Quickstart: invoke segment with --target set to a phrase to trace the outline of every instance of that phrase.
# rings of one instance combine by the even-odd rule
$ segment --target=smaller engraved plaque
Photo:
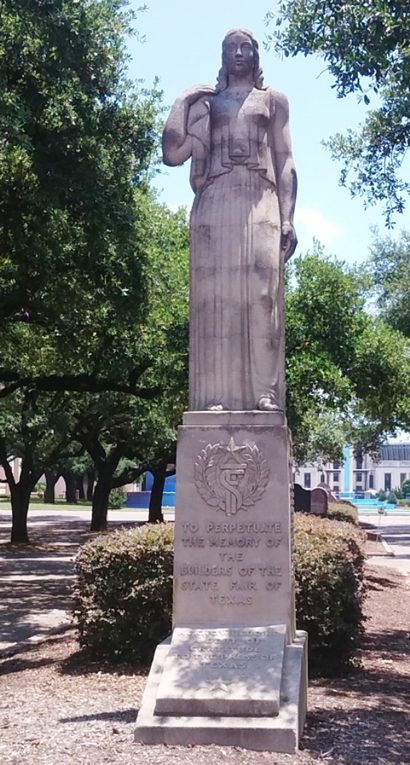
[[[171,645],[158,690],[155,713],[159,715],[184,715],[193,716],[226,715],[273,716],[278,714],[282,668],[285,645],[286,625],[261,627],[205,629],[176,628],[173,633]]]

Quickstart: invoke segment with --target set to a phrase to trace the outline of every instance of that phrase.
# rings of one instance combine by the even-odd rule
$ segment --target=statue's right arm
[[[162,141],[163,155],[163,163],[169,166],[174,166],[183,164],[192,154],[192,138],[187,132],[188,116],[190,107],[202,96],[214,93],[214,89],[209,86],[201,85],[197,85],[186,90],[176,99],[164,128]]]
[[[175,102],[165,125],[162,138],[163,162],[169,166],[175,166],[183,164],[192,154],[192,139],[187,133],[187,124],[189,107],[188,100],[178,97]]]

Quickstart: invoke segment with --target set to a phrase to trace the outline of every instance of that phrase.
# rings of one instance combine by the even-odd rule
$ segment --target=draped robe
[[[195,192],[190,229],[190,411],[217,407],[230,410],[257,410],[260,398],[267,398],[281,411],[284,407],[283,258],[280,247],[281,222],[276,186],[275,160],[272,128],[275,110],[274,91],[253,89],[247,94],[238,95],[236,102],[223,91],[200,99],[190,107],[187,131],[192,140],[191,184]]]

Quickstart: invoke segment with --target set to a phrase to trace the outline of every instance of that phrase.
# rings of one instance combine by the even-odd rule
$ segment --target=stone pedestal
[[[283,414],[254,411],[238,412],[186,412],[178,437],[175,538],[173,636],[157,649],[137,723],[136,740],[148,743],[218,743],[257,749],[291,752],[297,747],[304,720],[306,704],[306,634],[295,632],[292,557],[292,517],[289,460],[289,438]]]

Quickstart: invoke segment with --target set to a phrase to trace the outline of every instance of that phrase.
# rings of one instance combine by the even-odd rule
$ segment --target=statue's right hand
[[[180,94],[179,99],[183,100],[190,106],[194,103],[200,98],[205,95],[210,95],[215,93],[215,89],[211,86],[202,84],[197,84],[186,89]]]

